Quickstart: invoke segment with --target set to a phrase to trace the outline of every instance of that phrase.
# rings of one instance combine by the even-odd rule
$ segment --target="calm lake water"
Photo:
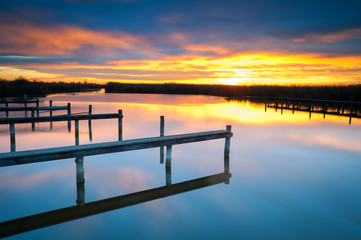
[[[272,109],[265,110],[264,105],[247,102],[227,101],[218,97],[194,96],[88,93],[52,95],[41,99],[40,105],[49,105],[48,100],[53,100],[53,105],[60,106],[72,103],[72,113],[86,112],[90,103],[93,107],[93,113],[116,113],[119,109],[123,109],[123,140],[159,136],[159,120],[161,115],[165,115],[165,135],[179,134],[213,130],[222,130],[231,124],[234,135],[231,139],[230,158],[230,171],[232,175],[229,184],[221,183],[123,208],[15,235],[8,239],[361,239],[361,120],[353,119],[350,126],[347,118],[318,114],[313,114],[310,120],[307,112],[276,111]],[[0,168],[0,222],[69,207],[76,206],[77,192],[75,165],[74,158],[54,161]],[[160,164],[160,148],[140,150],[84,157],[85,179],[85,203],[166,186],[165,164]],[[173,146],[171,180],[174,184],[224,172],[224,139]],[[16,151],[74,145],[74,121],[70,133],[66,122],[54,122],[51,131],[49,123],[37,123],[33,132],[30,124],[16,124]],[[80,144],[114,141],[118,139],[117,119],[92,120],[92,141],[89,140],[88,121],[80,121]],[[9,127],[2,125],[0,129],[0,152],[10,152]],[[22,112],[9,116],[25,116]],[[66,113],[58,110],[54,115]],[[39,113],[44,116],[50,113]]]

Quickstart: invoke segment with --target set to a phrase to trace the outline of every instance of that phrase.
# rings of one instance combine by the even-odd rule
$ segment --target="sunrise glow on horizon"
[[[58,0],[45,4],[41,1],[17,1],[2,1],[0,11],[2,17],[0,39],[0,79],[12,80],[22,76],[30,80],[45,81],[83,82],[104,84],[108,82],[141,83],[158,83],[223,84],[238,85],[247,84],[312,85],[336,85],[361,84],[361,25],[356,24],[360,19],[357,14],[351,14],[361,5],[355,1],[354,9],[339,2],[329,3],[322,13],[316,10],[324,6],[325,2],[319,1],[308,3],[290,3],[279,0],[272,5],[265,1],[235,3],[234,1],[221,4],[216,1],[196,1],[191,3],[192,10],[188,9],[187,4],[181,1],[164,2],[135,0],[131,1],[104,1]],[[338,13],[336,25],[332,14],[336,9]],[[301,13],[308,15],[307,19],[303,18]],[[293,15],[287,13],[292,8]]]

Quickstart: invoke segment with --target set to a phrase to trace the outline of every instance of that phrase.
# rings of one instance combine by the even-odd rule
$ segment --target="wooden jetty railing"
[[[0,124],[9,124],[10,134],[10,148],[11,152],[15,152],[16,148],[15,135],[15,124],[30,123],[32,124],[32,130],[35,131],[35,123],[44,122],[50,122],[50,128],[52,129],[52,122],[67,121],[68,123],[68,131],[71,132],[71,121],[75,121],[75,141],[76,145],[79,145],[79,120],[88,120],[89,130],[89,139],[92,140],[92,133],[91,120],[100,119],[107,119],[118,118],[118,141],[122,140],[122,120],[123,116],[122,114],[122,110],[118,110],[118,113],[110,114],[92,114],[92,105],[89,105],[89,114],[83,115],[71,115],[70,104],[68,104],[68,115],[48,116],[35,117],[32,111],[32,117],[8,118],[0,118]]]
[[[231,175],[229,172],[224,172],[217,174],[208,176],[167,186],[156,188],[115,197],[92,202],[81,205],[64,208],[12,220],[0,223],[0,237],[2,238],[37,229],[53,225],[102,213],[154,200],[198,189],[217,184],[229,182]]]
[[[65,110],[69,111],[67,113],[71,112],[71,106],[69,102],[66,106],[53,106],[52,104],[53,100],[49,100],[49,106],[44,106],[40,107],[39,104],[39,99],[35,99],[37,100],[30,100],[10,101],[0,101],[0,103],[6,104],[5,105],[5,107],[0,107],[0,111],[4,112],[5,110],[6,114],[6,117],[9,117],[9,112],[14,111],[25,111],[25,115],[27,116],[27,112],[30,111],[32,112],[32,116],[34,116],[34,112],[36,111],[38,117],[39,115],[39,111],[50,111],[50,115],[52,115],[52,111]],[[9,103],[15,104],[24,103],[24,107],[9,107]],[[36,103],[36,107],[31,107],[27,105],[29,103]]]
[[[225,152],[229,152],[229,146],[230,144],[229,139],[232,137],[231,126],[227,126],[227,130],[222,130],[185,134],[165,136],[146,138],[112,142],[88,144],[53,148],[5,153],[0,154],[0,166],[7,166],[54,160],[68,158],[88,156],[108,153],[134,150],[166,146],[166,159],[170,158],[172,150],[172,145],[173,145],[210,140],[222,138],[226,138]]]

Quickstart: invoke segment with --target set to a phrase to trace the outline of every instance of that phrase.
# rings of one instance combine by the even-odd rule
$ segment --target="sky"
[[[361,0],[315,0],[311,1],[277,0],[217,0],[89,0],[0,0],[0,78],[10,80],[22,76],[30,80],[45,81],[85,82],[106,83],[110,81],[132,83],[159,83],[168,82],[214,84],[325,84],[329,85],[350,84],[361,84]]]

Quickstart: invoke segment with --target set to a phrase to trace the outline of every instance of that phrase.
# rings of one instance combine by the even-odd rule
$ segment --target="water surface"
[[[353,119],[350,126],[347,118],[317,114],[313,114],[310,120],[307,112],[276,111],[272,109],[265,110],[264,105],[243,101],[227,101],[219,97],[201,96],[81,93],[52,95],[42,99],[41,105],[48,105],[48,100],[53,99],[53,105],[61,106],[71,102],[73,113],[85,113],[90,103],[93,107],[93,113],[116,113],[119,109],[123,109],[123,139],[129,139],[159,136],[159,117],[165,115],[165,135],[224,129],[231,124],[234,135],[231,140],[230,171],[232,175],[229,185],[222,183],[116,210],[16,235],[8,239],[66,239],[70,238],[91,239],[155,239],[206,239],[361,239],[361,189],[358,185],[361,181],[361,120]],[[76,205],[77,190],[74,158],[54,161],[0,168],[0,222]],[[160,164],[160,148],[141,150],[85,157],[85,203],[166,186],[165,164]],[[179,183],[224,172],[224,139],[173,146],[171,183]],[[49,123],[37,123],[33,132],[30,124],[16,124],[16,151],[74,145],[74,124],[70,133],[66,122],[54,122],[51,131]],[[88,121],[80,121],[80,144],[113,141],[118,139],[117,119],[92,121],[92,142],[89,138]],[[0,152],[10,152],[9,126],[0,126]],[[24,113],[11,113],[10,116],[24,116]],[[53,114],[66,114],[60,111]],[[50,113],[42,112],[44,116]]]

